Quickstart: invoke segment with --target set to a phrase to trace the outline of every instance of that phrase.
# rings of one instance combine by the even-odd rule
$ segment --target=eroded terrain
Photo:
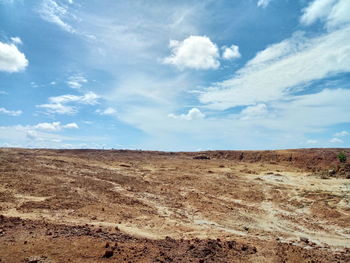
[[[209,153],[172,153],[129,151],[0,149],[0,262],[203,262],[350,262],[350,178],[333,176],[324,178],[315,171],[332,165],[335,159],[333,150],[309,152],[273,152],[245,155]]]

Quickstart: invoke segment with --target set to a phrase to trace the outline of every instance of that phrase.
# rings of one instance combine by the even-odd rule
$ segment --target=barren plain
[[[1,148],[0,153],[0,262],[48,263],[53,262],[192,262],[200,263],[209,262],[350,262],[350,174],[349,165],[339,166],[336,156],[340,149],[311,149],[272,151],[214,151],[195,153],[176,153],[120,150],[73,150],[17,149]],[[349,157],[350,149],[343,149]]]

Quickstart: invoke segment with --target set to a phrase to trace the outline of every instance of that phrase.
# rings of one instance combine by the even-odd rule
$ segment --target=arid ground
[[[349,165],[339,163],[336,156],[340,149],[320,149],[269,151],[216,151],[196,153],[173,153],[138,151],[96,150],[38,150],[1,148],[0,153],[0,262],[48,263],[53,262],[197,262],[350,262],[350,175]],[[350,150],[345,148],[346,155],[350,156]]]

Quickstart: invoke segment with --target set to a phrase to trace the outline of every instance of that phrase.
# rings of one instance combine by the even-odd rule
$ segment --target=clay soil
[[[338,176],[339,165],[336,156],[340,149],[319,149],[272,151],[217,151],[197,153],[172,153],[139,151],[93,150],[38,150],[1,148],[0,153],[0,262],[48,263],[75,262],[194,262],[198,263],[211,262],[350,262],[350,180],[345,176]],[[349,155],[350,151],[345,149],[345,153]]]

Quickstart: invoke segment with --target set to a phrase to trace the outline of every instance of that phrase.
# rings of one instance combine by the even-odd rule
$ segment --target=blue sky
[[[236,0],[171,1],[53,0],[0,0],[0,147],[115,148],[184,151],[215,149],[271,149],[317,147],[350,147],[350,0]]]

